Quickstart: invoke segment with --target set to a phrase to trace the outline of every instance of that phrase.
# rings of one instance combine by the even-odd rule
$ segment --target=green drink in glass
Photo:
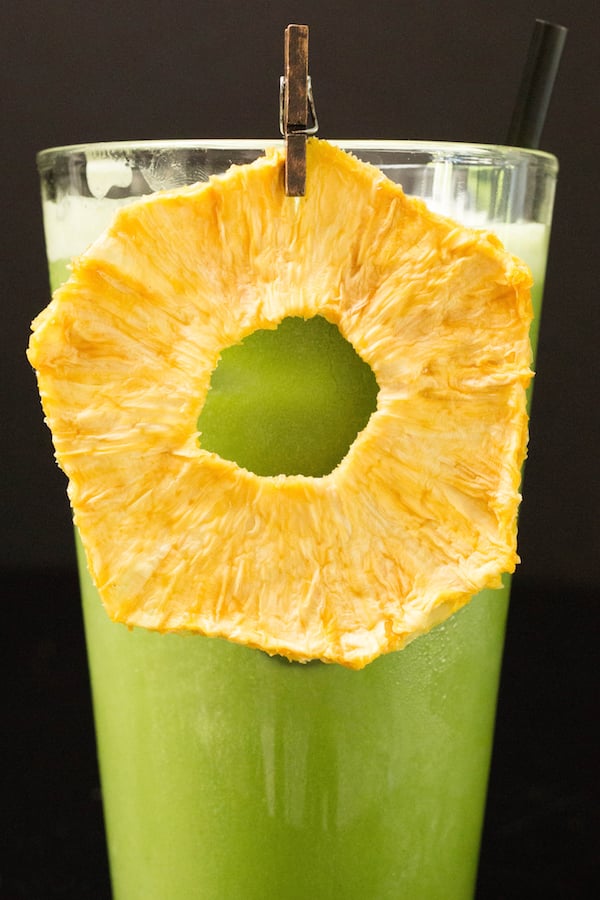
[[[482,592],[458,613],[400,651],[380,657],[358,672],[316,661],[301,665],[220,639],[132,630],[109,621],[91,581],[79,546],[80,570],[112,881],[116,900],[202,898],[392,898],[469,898],[474,890],[509,588]],[[395,142],[347,142],[343,145],[434,208],[466,224],[497,231],[510,250],[524,258],[534,273],[536,310],[539,314],[557,163],[547,154],[510,148]],[[39,156],[48,255],[55,288],[66,275],[65,261],[84,250],[109,222],[116,208],[138,194],[194,182],[260,156],[261,142],[223,142],[95,145],[46,151]],[[360,401],[344,414],[357,419],[346,436],[328,452],[340,454],[373,405],[372,384],[339,334],[300,332],[295,341],[306,349],[313,378],[309,394],[322,385],[322,410],[338,407],[339,399],[324,374],[334,358],[342,384],[354,379]],[[285,374],[286,328],[246,345],[233,361],[222,358],[222,383],[264,370],[261,390]],[[236,408],[220,435],[218,402],[210,413],[213,450],[234,457],[245,450],[245,440],[236,443]],[[294,402],[310,418],[311,402],[299,384]],[[321,340],[327,347],[327,355],[309,352]],[[280,458],[264,465],[286,465]]]

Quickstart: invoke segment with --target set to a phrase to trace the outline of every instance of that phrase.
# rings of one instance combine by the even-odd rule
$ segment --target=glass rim
[[[445,141],[378,139],[344,139],[326,138],[329,142],[347,151],[398,152],[432,155],[430,161],[461,156],[463,162],[468,160],[479,161],[488,165],[523,162],[527,161],[546,168],[550,174],[558,172],[558,158],[547,151],[496,144]],[[52,167],[57,159],[84,152],[101,153],[202,150],[263,150],[270,147],[279,147],[283,145],[283,138],[222,138],[205,139],[169,139],[106,141],[81,143],[50,147],[36,153],[37,168],[41,173]]]

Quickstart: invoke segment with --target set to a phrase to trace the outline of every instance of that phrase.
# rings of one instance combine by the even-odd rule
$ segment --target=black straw
[[[508,145],[533,149],[538,148],[560,61],[568,29],[563,26],[537,19],[535,23],[515,107],[507,137]]]

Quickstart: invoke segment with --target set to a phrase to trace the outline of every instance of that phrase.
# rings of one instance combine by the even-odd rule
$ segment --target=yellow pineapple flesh
[[[220,636],[296,660],[319,659],[357,668],[425,632],[515,567],[520,475],[527,439],[526,388],[530,379],[530,272],[492,236],[435,215],[372,167],[322,141],[308,142],[306,197],[292,200],[283,194],[283,151],[269,150],[265,157],[196,186],[150,196],[121,210],[108,230],[74,263],[71,277],[35,321],[28,356],[37,373],[41,398],[93,578],[110,617],[131,626]],[[298,475],[259,476],[203,448],[196,424],[222,351],[260,329],[273,329],[286,317],[323,317],[335,325],[374,372],[379,386],[377,408],[337,468],[321,478]]]

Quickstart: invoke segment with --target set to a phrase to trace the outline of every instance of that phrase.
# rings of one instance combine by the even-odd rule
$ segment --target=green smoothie
[[[109,621],[81,563],[83,596],[111,871],[115,900],[169,900],[173,898],[318,900],[398,900],[462,900],[472,895],[476,873],[507,604],[508,590],[484,592],[451,619],[400,652],[381,657],[359,672],[317,662],[302,665],[217,639],[133,631]]]
[[[83,552],[77,543],[114,900],[306,900],[465,900],[473,895],[484,808],[509,589],[486,591],[440,626],[402,650],[379,658],[359,672],[317,662],[298,664],[222,640],[189,635],[162,635],[111,623],[87,574]],[[539,313],[548,236],[547,224],[513,225],[501,235],[513,252],[521,253],[536,275],[535,304]],[[359,360],[347,359],[366,398],[356,429],[374,404],[373,385]],[[218,399],[204,428],[219,453]],[[65,263],[49,251],[54,287],[66,277]],[[333,455],[344,452],[344,439]]]

